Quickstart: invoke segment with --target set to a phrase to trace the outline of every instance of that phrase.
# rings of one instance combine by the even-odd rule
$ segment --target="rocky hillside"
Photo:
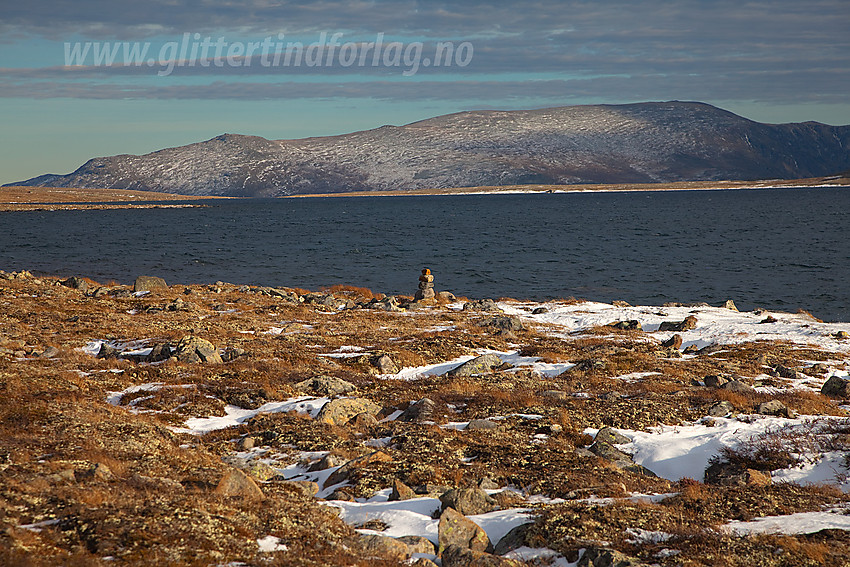
[[[799,178],[829,175],[850,168],[850,126],[830,126],[813,122],[775,125],[755,122],[706,104],[686,102],[666,102],[623,105],[574,106],[526,111],[474,111],[442,116],[398,127],[390,126],[338,136],[274,141],[254,136],[225,134],[203,142],[142,155],[124,155],[92,159],[69,175],[44,175],[25,181],[24,185],[149,190],[193,195],[270,196],[311,193],[481,186],[485,185],[666,182],[692,180]]]

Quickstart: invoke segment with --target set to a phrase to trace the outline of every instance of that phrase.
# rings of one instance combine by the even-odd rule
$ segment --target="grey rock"
[[[844,378],[837,376],[831,376],[824,384],[821,389],[821,393],[826,396],[833,398],[846,398],[850,397],[850,379]]]
[[[455,368],[447,372],[446,375],[452,377],[462,377],[488,373],[502,364],[502,360],[495,354],[484,354],[466,362]]]
[[[120,357],[121,352],[120,350],[111,346],[104,342],[101,345],[96,358],[103,359],[111,359]]]
[[[448,291],[441,291],[436,293],[436,298],[440,301],[450,303],[456,301],[456,296],[452,293]]]
[[[463,305],[463,310],[466,311],[473,310],[473,311],[496,312],[502,313],[502,311],[492,299],[483,299],[479,300],[475,300],[467,302]]]
[[[621,466],[628,466],[633,465],[632,456],[618,449],[611,444],[603,441],[595,441],[589,448],[590,451],[597,456]]]
[[[257,485],[247,474],[240,470],[236,469],[231,469],[221,480],[215,490],[217,494],[228,497],[234,497],[250,501],[257,501],[265,499],[262,491]]]
[[[729,378],[722,375],[707,375],[704,379],[704,383],[706,387],[715,388],[719,388],[730,381]]]
[[[584,553],[577,563],[577,567],[642,567],[646,565],[638,559],[628,556],[620,552],[615,550],[592,546],[585,549]]]
[[[598,431],[594,439],[595,441],[607,443],[612,445],[617,444],[621,444],[632,443],[631,439],[621,434],[612,428],[610,427],[604,427]]]
[[[89,285],[85,280],[79,277],[74,276],[60,282],[63,286],[78,290],[84,293],[88,291]]]
[[[411,404],[407,409],[402,412],[397,419],[404,422],[419,422],[434,421],[436,409],[436,403],[429,398],[424,398]]]
[[[485,552],[469,549],[459,545],[452,545],[443,550],[441,557],[443,567],[520,567],[527,564],[514,560],[501,557]]]
[[[753,392],[753,388],[747,384],[738,380],[732,380],[725,383],[719,388],[726,390],[739,393],[749,393]]]
[[[313,395],[332,397],[348,394],[356,390],[356,386],[349,382],[336,377],[325,375],[318,375],[295,384],[295,389],[301,392]]]
[[[485,319],[478,323],[479,327],[494,328],[503,331],[517,331],[525,329],[519,317],[514,316],[500,315]]]
[[[683,340],[680,334],[675,334],[666,341],[662,342],[662,346],[665,348],[670,348],[677,349],[682,348]]]
[[[410,554],[416,553],[423,554],[436,554],[437,548],[430,540],[421,536],[409,535],[395,538],[406,545]]]
[[[450,546],[457,546],[463,549],[470,549],[475,551],[488,552],[492,551],[492,545],[485,531],[473,521],[467,518],[452,507],[444,509],[439,519],[438,527],[439,554],[445,559],[445,553]]]
[[[408,547],[405,543],[391,537],[374,534],[361,535],[361,544],[365,558],[386,559],[384,558],[403,559],[407,559],[410,555]]]
[[[61,351],[57,347],[53,346],[48,346],[39,356],[39,358],[53,358],[59,355]]]
[[[708,410],[708,415],[714,417],[724,417],[729,415],[736,410],[735,409],[732,403],[728,401],[722,400],[724,401],[719,401],[711,405]]]
[[[440,498],[441,506],[441,510],[444,511],[448,508],[452,508],[464,516],[483,514],[494,510],[498,507],[496,501],[483,490],[479,488],[466,488],[462,489],[452,489],[443,494]]]
[[[538,307],[533,310],[532,309],[532,314],[535,315],[544,314],[549,312],[549,309],[545,307]]]
[[[497,490],[502,487],[495,481],[488,477],[483,477],[478,482],[478,487],[483,490]]]
[[[614,328],[622,330],[642,330],[642,324],[637,320],[629,320],[627,321],[618,321],[608,324],[608,326]]]
[[[491,420],[485,419],[474,419],[469,422],[465,428],[465,430],[470,431],[489,431],[496,430],[500,428],[499,424]]]
[[[156,276],[138,276],[135,281],[133,292],[152,291],[166,289],[167,291],[168,287],[164,279]]]
[[[191,336],[184,336],[177,344],[174,354],[179,361],[189,363],[205,362],[206,363],[221,363],[222,359],[214,345],[203,338]]]
[[[411,499],[417,497],[417,494],[408,486],[399,480],[398,479],[394,479],[391,492],[388,499],[390,501],[399,501]]]
[[[322,458],[311,465],[308,470],[311,472],[321,471],[330,468],[340,466],[345,464],[345,459],[332,453],[329,453]]]
[[[530,527],[534,525],[533,523],[526,523],[513,528],[504,536],[503,536],[495,546],[494,551],[495,555],[500,556],[526,545],[526,535]]]
[[[697,325],[697,319],[692,314],[680,322],[662,322],[659,328],[659,331],[665,331],[680,332],[694,329]]]
[[[770,401],[760,403],[757,408],[757,413],[764,415],[786,417],[790,417],[789,409],[780,400],[772,400]]]
[[[333,425],[344,425],[357,415],[366,412],[375,416],[382,408],[370,400],[363,398],[339,398],[327,402],[320,410],[316,418],[317,422],[327,423]]]
[[[396,374],[399,372],[399,368],[390,356],[386,354],[383,354],[370,359],[370,364],[379,371],[380,374]]]
[[[172,349],[168,343],[158,343],[153,346],[151,351],[145,358],[145,362],[152,363],[167,360],[173,355]]]

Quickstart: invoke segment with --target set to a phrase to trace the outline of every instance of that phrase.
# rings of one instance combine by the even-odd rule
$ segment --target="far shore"
[[[786,180],[780,179],[749,181],[699,181],[660,183],[642,183],[553,185],[542,185],[538,184],[447,188],[433,188],[406,190],[337,192],[290,195],[281,198],[356,197],[424,196],[435,195],[510,194],[601,192],[632,192],[760,189],[798,187],[837,187],[850,186],[850,175]],[[203,207],[204,203],[180,203],[180,201],[198,201],[239,198],[235,197],[205,196],[134,190],[79,188],[62,188],[19,186],[0,187],[0,211],[67,210],[139,208],[164,208]]]

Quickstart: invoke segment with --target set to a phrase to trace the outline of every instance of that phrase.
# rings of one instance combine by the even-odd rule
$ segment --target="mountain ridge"
[[[69,175],[44,175],[9,185],[23,185],[143,190],[192,195],[271,197],[297,194],[536,184],[638,183],[723,180],[790,179],[830,175],[850,168],[850,126],[832,126],[815,122],[780,124],[759,123],[705,103],[672,101],[609,105],[584,105],[513,111],[481,110],[442,115],[399,126],[388,125],[339,135],[274,141],[257,136],[225,133],[208,140],[139,155],[124,154],[90,159]]]

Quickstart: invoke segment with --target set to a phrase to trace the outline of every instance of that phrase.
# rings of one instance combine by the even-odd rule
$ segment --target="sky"
[[[704,101],[757,121],[779,123],[811,120],[836,125],[850,125],[850,2],[844,0],[750,2],[742,1],[554,1],[326,0],[298,2],[271,0],[153,0],[127,2],[115,0],[1,0],[0,13],[0,183],[11,183],[46,173],[69,173],[94,156],[144,153],[209,139],[226,132],[282,139],[338,134],[391,124],[400,125],[442,114],[477,109],[522,109],[581,104],[610,104],[672,100]]]

